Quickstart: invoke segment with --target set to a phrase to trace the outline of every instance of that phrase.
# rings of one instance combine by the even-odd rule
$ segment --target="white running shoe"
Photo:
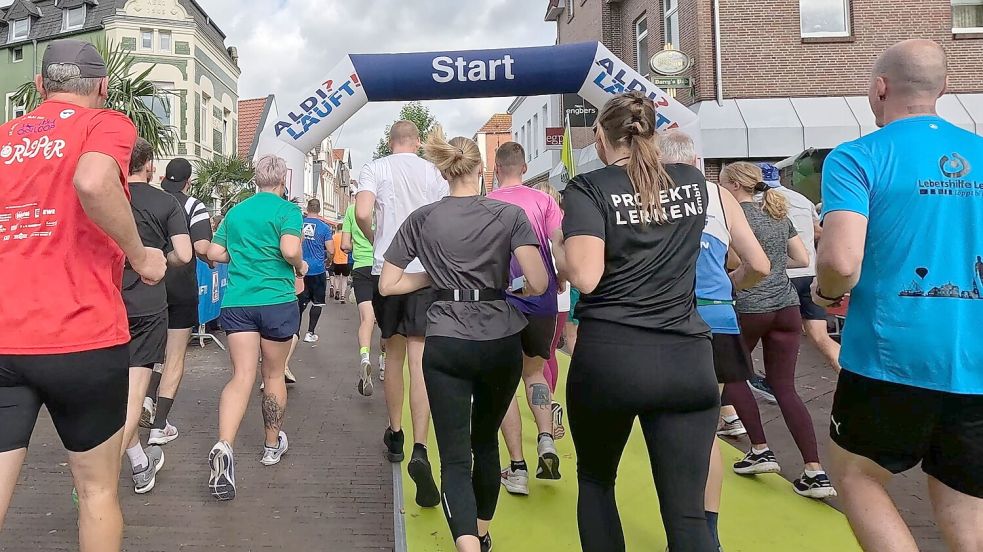
[[[372,379],[372,366],[367,356],[361,360],[360,369],[360,377],[357,386],[358,393],[363,396],[368,397],[372,395],[374,391],[374,385]]]
[[[288,366],[284,373],[285,382],[288,384],[297,384],[297,379],[292,373]]]
[[[212,448],[209,454],[210,476],[208,484],[210,493],[218,500],[231,500],[235,498],[236,489],[233,452],[230,445],[223,441],[219,441]]]
[[[307,332],[304,338],[304,342],[309,343],[313,343],[318,341],[319,337],[318,335],[311,332]]]
[[[144,428],[151,428],[154,422],[156,407],[156,405],[153,399],[149,397],[145,397],[144,400],[139,425]]]
[[[138,494],[144,494],[149,492],[154,489],[156,481],[156,475],[164,465],[164,454],[161,448],[157,446],[150,446],[145,449],[145,453],[148,458],[149,464],[142,472],[132,475],[132,479],[134,483],[134,491]]]
[[[527,496],[529,495],[528,478],[528,470],[513,470],[510,466],[501,472],[501,483],[510,494]]]
[[[385,381],[385,369],[386,371],[385,365],[386,353],[381,353],[379,357],[379,381]]]
[[[539,461],[536,477],[539,479],[556,480],[560,480],[561,476],[559,469],[560,462],[553,437],[544,435],[539,438],[537,447],[538,451]]]
[[[747,433],[746,429],[741,420],[738,418],[731,422],[727,422],[726,420],[722,420],[722,423],[720,427],[717,431],[717,435],[722,436],[737,436],[744,435]]]
[[[148,441],[148,445],[165,445],[176,439],[179,435],[178,429],[167,421],[164,429],[151,429]]]
[[[278,438],[278,446],[275,450],[264,446],[264,452],[260,462],[266,466],[272,466],[279,463],[282,457],[288,450],[288,441],[285,432],[281,431],[280,430]]]

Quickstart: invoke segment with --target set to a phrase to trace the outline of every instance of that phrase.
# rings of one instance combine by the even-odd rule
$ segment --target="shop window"
[[[850,27],[849,23],[850,17],[849,0],[800,0],[800,18],[801,36],[809,38],[836,37],[843,37],[850,36]]]

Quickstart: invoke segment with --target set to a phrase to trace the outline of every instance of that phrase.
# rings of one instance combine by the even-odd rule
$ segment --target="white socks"
[[[125,450],[131,464],[132,471],[134,474],[142,472],[149,467],[149,459],[139,441],[136,445]]]

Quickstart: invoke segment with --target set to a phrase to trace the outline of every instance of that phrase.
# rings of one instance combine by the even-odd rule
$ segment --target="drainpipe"
[[[37,50],[38,48],[38,44],[37,39],[32,39],[33,49],[33,69],[32,78],[38,74],[38,54]]]
[[[713,27],[715,54],[716,84],[716,98],[718,106],[722,106],[723,98],[723,76],[722,65],[721,42],[720,19],[719,15],[720,7],[719,0],[713,0],[713,15],[714,23]]]

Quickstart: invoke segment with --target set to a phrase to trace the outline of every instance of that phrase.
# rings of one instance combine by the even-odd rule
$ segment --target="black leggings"
[[[584,320],[581,324],[568,378],[567,393],[569,424],[578,459],[578,520],[582,547],[585,552],[624,552],[625,542],[615,497],[615,483],[618,467],[635,419],[639,419],[648,450],[663,522],[671,551],[716,552],[705,518],[704,496],[710,453],[719,411],[719,396],[709,338],[672,335],[605,322]]]
[[[522,373],[522,352],[519,334],[492,341],[474,341],[443,337],[427,337],[424,351],[423,368],[441,465],[442,500],[446,517],[454,539],[468,535],[478,536],[477,519],[490,521],[495,513],[500,485],[498,432],[509,405],[516,392]]]

